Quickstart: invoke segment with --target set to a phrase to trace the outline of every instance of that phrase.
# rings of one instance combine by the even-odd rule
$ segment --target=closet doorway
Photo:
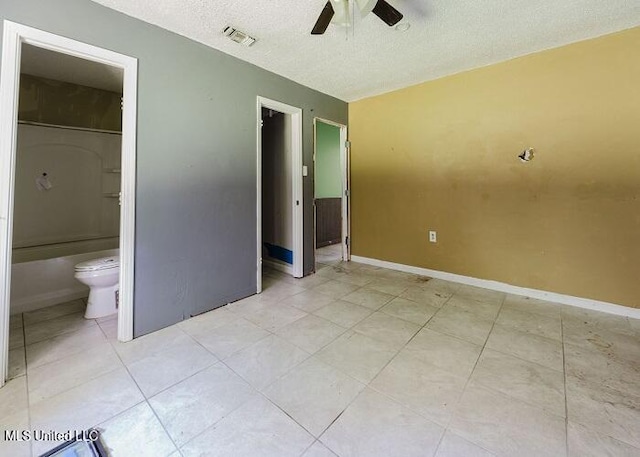
[[[263,266],[272,268],[299,278],[303,276],[303,177],[302,154],[302,109],[259,96],[257,100],[257,244],[257,293],[262,292],[262,272]]]

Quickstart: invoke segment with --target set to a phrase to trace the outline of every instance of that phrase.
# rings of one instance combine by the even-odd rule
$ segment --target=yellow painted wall
[[[349,107],[349,133],[352,144],[352,254],[636,307],[640,305],[640,27],[626,31],[554,49],[352,103]],[[515,157],[527,147],[535,148],[535,159],[525,165]],[[428,229],[438,230],[438,244],[428,243]]]

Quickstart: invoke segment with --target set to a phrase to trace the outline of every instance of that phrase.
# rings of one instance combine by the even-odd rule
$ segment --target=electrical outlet
[[[437,232],[435,231],[429,231],[429,241],[432,243],[436,243],[437,241]]]

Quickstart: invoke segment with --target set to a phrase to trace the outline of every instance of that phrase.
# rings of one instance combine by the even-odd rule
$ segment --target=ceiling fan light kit
[[[377,1],[379,0],[356,0],[356,2],[361,13],[362,17],[364,17],[372,11],[376,5]]]
[[[385,0],[328,0],[320,14],[311,32],[312,35],[323,35],[330,24],[348,27],[352,26],[352,19],[349,10],[350,2],[356,4],[363,18],[372,12],[389,26],[394,26],[402,20],[403,15]]]
[[[335,25],[343,27],[349,27],[351,24],[351,16],[349,10],[349,2],[346,0],[329,0],[334,10],[334,14],[330,22]]]

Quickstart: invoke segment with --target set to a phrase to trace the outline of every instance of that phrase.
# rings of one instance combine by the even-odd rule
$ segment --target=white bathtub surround
[[[11,303],[10,313],[15,314],[34,310],[80,298],[89,297],[89,288],[74,278],[76,264],[92,259],[110,256],[116,256],[120,253],[118,249],[107,250],[38,261],[26,262],[12,265]]]
[[[14,196],[14,217],[12,246],[14,251],[36,247],[40,249],[31,249],[30,260],[43,260],[34,255],[38,253],[46,254],[45,246],[105,238],[115,238],[119,236],[120,209],[117,197],[120,191],[121,149],[122,138],[118,132],[109,133],[53,126],[24,124],[20,123],[18,127]],[[52,185],[45,191],[36,184],[46,179]],[[75,253],[91,252],[91,245],[76,244],[76,250],[83,245],[87,250]],[[13,263],[19,260],[12,258]]]
[[[81,254],[118,249],[119,245],[119,236],[113,237],[76,240],[67,242],[20,248],[14,248],[12,251],[12,264],[70,256]]]

